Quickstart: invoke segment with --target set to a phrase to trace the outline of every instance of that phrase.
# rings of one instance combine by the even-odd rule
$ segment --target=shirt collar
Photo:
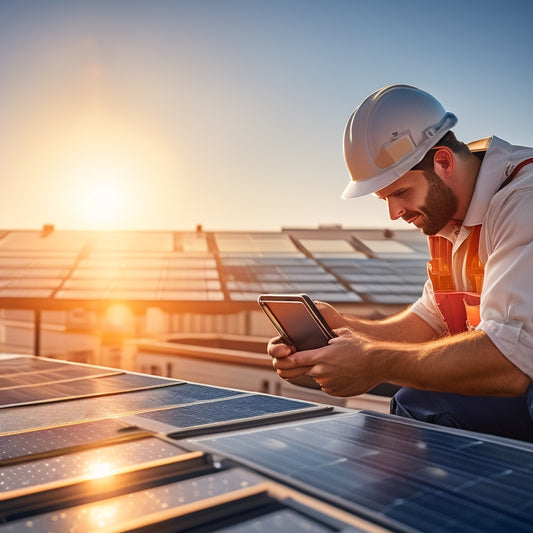
[[[506,177],[507,164],[513,150],[513,146],[496,136],[469,144],[469,146],[474,153],[476,151],[487,150],[479,170],[473,194],[465,217],[463,223],[464,226],[474,226],[482,223],[490,202],[493,196],[497,191]]]
[[[470,229],[465,228],[466,232],[461,231],[465,226],[469,228],[482,223],[492,197],[496,192],[506,177],[507,164],[513,148],[510,144],[495,136],[468,143],[468,146],[472,152],[485,152],[478,174],[473,194],[465,217],[462,223],[451,221],[437,234],[455,243],[460,233],[463,235],[463,239],[470,233]]]

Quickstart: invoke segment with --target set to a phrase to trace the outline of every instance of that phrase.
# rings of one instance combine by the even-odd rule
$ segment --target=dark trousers
[[[425,391],[408,388],[402,388],[392,397],[390,410],[392,414],[449,427],[458,428],[527,441],[533,442],[533,383],[525,394],[517,397],[495,397],[473,396]]]

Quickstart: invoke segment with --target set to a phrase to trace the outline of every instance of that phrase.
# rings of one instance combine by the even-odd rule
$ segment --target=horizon
[[[342,132],[352,110],[373,90],[395,83],[409,83],[431,93],[460,119],[454,131],[461,140],[470,141],[496,135],[514,144],[533,145],[531,126],[533,102],[528,91],[532,84],[533,40],[528,24],[533,4],[524,0],[514,0],[504,5],[452,0],[439,11],[429,11],[421,0],[400,3],[388,0],[372,3],[354,0],[228,0],[78,1],[55,0],[29,5],[13,0],[0,0],[0,67],[4,75],[0,93],[0,175],[2,179],[0,226],[24,230],[52,223],[57,229],[135,231],[203,226],[217,230],[277,231],[284,227],[314,227],[339,224],[344,227],[405,229],[405,221],[389,221],[386,206],[371,196],[347,201],[339,198],[350,178],[342,155]]]

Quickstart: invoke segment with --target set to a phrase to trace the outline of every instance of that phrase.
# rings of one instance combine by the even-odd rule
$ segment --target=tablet
[[[274,294],[263,294],[258,297],[258,303],[269,318],[284,341],[298,351],[317,348],[327,345],[328,341],[337,335],[330,328],[309,296],[305,294],[279,295]]]

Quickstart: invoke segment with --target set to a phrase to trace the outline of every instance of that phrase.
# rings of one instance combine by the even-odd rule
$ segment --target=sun
[[[104,183],[97,183],[87,188],[82,204],[82,215],[87,222],[99,226],[106,226],[118,219],[121,211],[121,197],[117,187],[112,184]]]
[[[76,178],[78,184],[76,208],[83,226],[93,229],[112,229],[122,216],[127,192],[127,180],[123,169],[117,165],[106,162],[102,164],[85,165]]]
[[[115,231],[133,228],[159,217],[162,213],[160,200],[154,202],[158,194],[176,173],[176,155],[165,140],[157,134],[147,135],[146,121],[133,116],[129,117],[99,110],[92,112],[85,112],[56,121],[46,137],[49,141],[38,154],[41,161],[33,171],[43,185],[43,193],[40,204],[48,213],[47,218],[66,228],[80,230],[110,230]]]

